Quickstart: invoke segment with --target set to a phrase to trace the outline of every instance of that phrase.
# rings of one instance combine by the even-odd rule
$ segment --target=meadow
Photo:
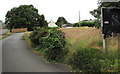
[[[102,35],[101,30],[99,29],[87,27],[79,28],[80,27],[76,27],[72,28],[61,28],[60,30],[64,32],[65,34],[66,39],[69,44],[70,44],[70,48],[69,49],[73,50],[78,48],[81,47],[96,48],[102,50],[103,50]],[[113,49],[113,51],[118,49],[118,38],[116,37],[109,37],[107,38],[108,52],[109,50],[112,51]]]

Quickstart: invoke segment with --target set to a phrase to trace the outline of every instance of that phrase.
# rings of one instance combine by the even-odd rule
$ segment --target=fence
[[[26,32],[27,30],[27,28],[22,28],[18,29],[11,29],[12,34],[13,33],[20,32]]]

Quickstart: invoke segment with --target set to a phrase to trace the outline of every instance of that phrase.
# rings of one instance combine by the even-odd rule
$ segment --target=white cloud
[[[20,5],[27,4],[27,5],[31,4],[35,6],[39,11],[39,14],[44,14],[46,19],[46,20],[50,21],[50,19],[54,19],[53,20],[55,23],[56,21],[59,16],[62,16],[66,18],[68,22],[78,22],[79,13],[78,13],[80,9],[81,16],[81,20],[90,19],[90,18],[94,18],[94,17],[90,15],[89,11],[93,10],[93,9],[97,8],[97,0],[3,0],[0,4],[0,20],[4,21],[5,17],[5,15],[7,12],[9,10],[14,7],[18,7]]]

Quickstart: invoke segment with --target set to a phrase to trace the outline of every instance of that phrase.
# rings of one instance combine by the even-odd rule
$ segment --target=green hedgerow
[[[64,33],[62,31],[55,29],[50,29],[48,35],[47,36],[43,38],[43,42],[44,50],[45,58],[50,61],[55,61],[59,62],[57,61],[62,62],[64,58],[64,57],[67,53],[67,49],[65,47],[66,44],[65,37]]]
[[[32,43],[32,47],[35,47],[43,45],[42,44],[42,37],[43,37],[47,36],[48,32],[48,30],[46,29],[42,29],[44,28],[36,27],[38,28],[34,28],[36,29],[31,33],[29,37]]]
[[[71,59],[70,62],[70,63],[74,70],[78,71],[79,72],[100,72],[101,65],[99,60],[100,52],[99,50],[91,48],[80,48],[80,50],[79,50],[73,54]]]

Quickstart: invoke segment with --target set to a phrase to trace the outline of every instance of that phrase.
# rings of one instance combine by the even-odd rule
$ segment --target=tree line
[[[15,7],[11,9],[11,10],[7,12],[5,18],[6,16],[5,21],[6,26],[8,29],[21,28],[27,28],[28,30],[32,30],[36,27],[48,27],[48,24],[46,20],[45,21],[45,16],[42,14],[41,16],[38,12],[38,9],[36,8],[32,5],[20,5],[19,7]],[[101,12],[101,8],[104,7],[120,7],[120,2],[101,2],[103,3],[99,3],[98,8],[91,11],[90,10],[91,15],[92,15],[97,19],[93,22],[83,22],[71,23],[67,22],[67,20],[63,17],[58,17],[56,24],[59,26],[57,27],[62,27],[63,24],[70,24],[74,27],[79,27],[81,23],[81,26],[85,26],[92,27],[94,26],[98,28],[100,27],[100,23],[101,19],[100,18]]]
[[[34,29],[36,27],[45,27],[43,28],[48,27],[48,24],[46,20],[45,19],[44,15],[42,14],[41,16],[38,12],[38,9],[36,8],[32,5],[20,5],[19,7],[15,7],[13,8],[9,11],[7,13],[5,17],[6,17],[5,20],[5,24],[7,24],[6,28],[7,27],[9,29],[22,28],[26,28],[30,31]],[[60,28],[62,24],[67,24],[68,23],[64,17],[59,17],[56,23]]]

